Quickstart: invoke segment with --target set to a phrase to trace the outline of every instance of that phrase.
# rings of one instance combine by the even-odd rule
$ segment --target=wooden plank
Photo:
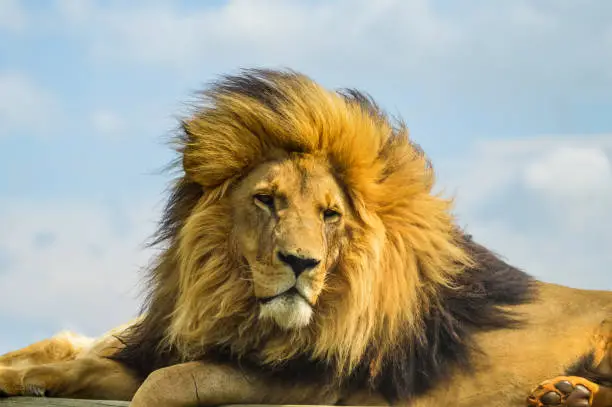
[[[129,402],[121,401],[89,400],[66,399],[54,398],[24,397],[12,397],[10,398],[0,398],[0,406],[3,407],[78,407],[113,407],[118,406],[125,407],[129,405]]]
[[[125,407],[129,406],[129,402],[121,401],[89,400],[68,399],[54,398],[22,397],[13,397],[11,398],[0,398],[0,407]],[[333,407],[331,406],[315,406],[299,405],[301,406],[285,405],[274,406],[270,405],[227,405],[226,407]]]

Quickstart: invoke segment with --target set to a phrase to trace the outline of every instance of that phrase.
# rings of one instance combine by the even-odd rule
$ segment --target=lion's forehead
[[[306,156],[302,156],[295,158],[288,158],[284,160],[271,162],[262,164],[252,172],[251,182],[246,184],[247,191],[272,191],[280,197],[286,200],[293,207],[343,205],[346,198],[341,187],[330,170],[328,165],[323,159]]]

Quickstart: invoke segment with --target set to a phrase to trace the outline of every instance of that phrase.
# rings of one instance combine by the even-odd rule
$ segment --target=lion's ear
[[[182,162],[186,177],[207,188],[215,187],[244,172],[256,159],[260,155],[261,145],[255,138],[242,135],[234,129],[229,128],[211,120],[196,117],[182,122],[183,139],[182,154]]]

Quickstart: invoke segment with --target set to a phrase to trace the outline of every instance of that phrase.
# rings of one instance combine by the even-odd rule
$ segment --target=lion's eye
[[[255,203],[261,206],[264,206],[270,209],[274,209],[274,198],[272,195],[266,194],[256,194],[255,193],[254,198]]]
[[[339,212],[335,210],[331,209],[327,209],[323,211],[323,216],[324,220],[329,222],[338,220],[341,216]]]

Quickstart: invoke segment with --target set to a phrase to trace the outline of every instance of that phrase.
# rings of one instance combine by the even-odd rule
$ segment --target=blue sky
[[[174,156],[164,143],[195,92],[218,75],[253,66],[288,67],[300,70],[329,87],[356,87],[371,93],[390,113],[401,115],[409,124],[413,136],[433,159],[443,193],[456,197],[458,219],[476,238],[541,279],[580,287],[612,289],[612,210],[612,56],[612,3],[600,1],[446,0],[228,1],[31,1],[3,0],[0,5],[0,284],[3,288],[0,307],[0,353],[68,327],[94,336],[136,314],[138,308],[139,272],[154,252],[141,246],[154,227],[170,176],[158,172]]]

